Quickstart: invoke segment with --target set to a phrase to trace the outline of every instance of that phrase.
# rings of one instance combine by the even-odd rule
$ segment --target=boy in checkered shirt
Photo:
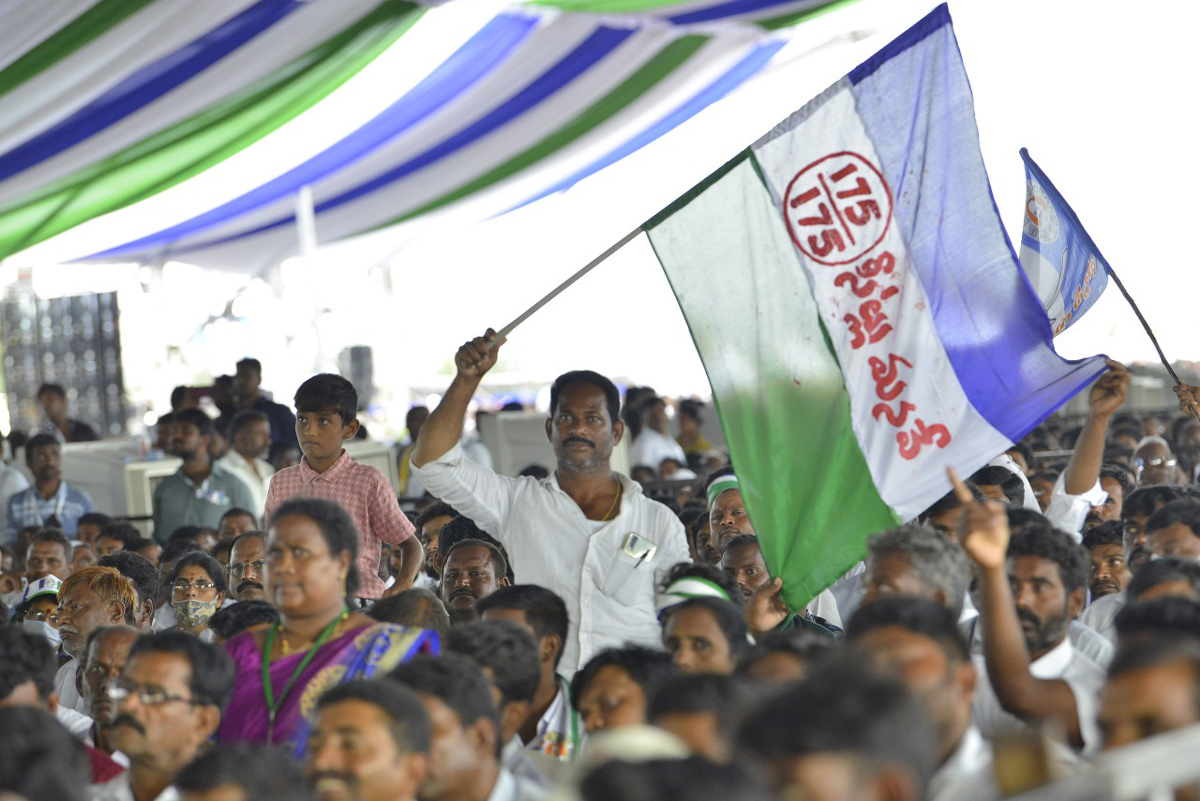
[[[409,587],[423,560],[422,550],[411,523],[400,509],[396,495],[386,478],[377,468],[355,462],[341,446],[358,431],[357,408],[358,397],[354,386],[343,377],[332,374],[319,374],[304,382],[295,393],[296,432],[303,456],[299,465],[279,471],[272,477],[265,504],[264,529],[269,531],[274,511],[283,502],[295,497],[318,497],[338,502],[350,514],[359,533],[358,569],[361,576],[360,602],[376,601],[383,595],[384,583],[377,576],[382,543],[390,543],[402,556],[402,564],[395,581],[401,590]]]

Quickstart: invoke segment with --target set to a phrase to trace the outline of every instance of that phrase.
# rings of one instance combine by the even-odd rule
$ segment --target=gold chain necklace
[[[302,648],[294,648],[288,645],[286,634],[281,622],[277,622],[275,626],[280,638],[280,648],[281,656],[289,656],[293,651],[297,652],[307,650],[312,647],[312,643]],[[342,623],[348,619],[350,613],[347,609],[341,616],[337,618],[330,630],[322,635],[327,637],[335,634]]]
[[[623,491],[623,487],[616,478],[613,479],[617,486],[617,492],[611,505],[602,518],[600,522],[608,521],[615,510],[621,498]]]

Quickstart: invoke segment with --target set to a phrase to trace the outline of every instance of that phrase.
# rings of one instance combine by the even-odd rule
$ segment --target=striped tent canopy
[[[297,252],[296,195],[312,196],[316,237],[324,243],[371,232],[493,192],[501,211],[563,189],[646,145],[718,100],[766,66],[787,41],[783,29],[851,0],[547,0],[490,6],[483,0],[455,0],[438,6],[391,0],[0,0],[0,260],[67,232],[60,258],[144,262],[174,259],[218,267],[256,271]],[[104,242],[101,250],[71,251],[70,232],[82,243]]]

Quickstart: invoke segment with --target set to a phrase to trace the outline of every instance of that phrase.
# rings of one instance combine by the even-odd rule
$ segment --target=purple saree
[[[316,701],[325,690],[344,681],[385,675],[398,665],[419,653],[438,654],[439,646],[437,632],[379,623],[345,633],[323,644],[279,704],[272,728],[262,681],[262,653],[251,632],[245,632],[229,640],[226,647],[236,667],[233,695],[223,716],[218,736],[220,742],[243,741],[284,745],[299,758],[303,758]],[[271,683],[277,699],[308,652],[304,651],[270,662]]]

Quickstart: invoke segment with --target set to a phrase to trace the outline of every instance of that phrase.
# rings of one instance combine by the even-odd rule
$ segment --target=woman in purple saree
[[[350,680],[384,675],[417,653],[438,653],[437,632],[384,624],[348,609],[345,598],[353,596],[359,582],[356,567],[358,534],[348,514],[334,502],[318,499],[298,499],[281,504],[274,517],[268,543],[266,579],[268,595],[280,611],[280,621],[255,627],[230,639],[226,645],[237,669],[233,695],[224,715],[218,737],[221,742],[242,741],[284,745],[301,758],[307,742],[311,716],[320,695],[331,686]]]

